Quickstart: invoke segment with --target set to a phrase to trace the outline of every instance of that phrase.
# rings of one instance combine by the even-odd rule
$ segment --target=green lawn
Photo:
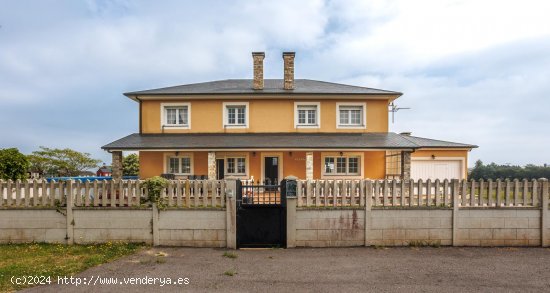
[[[51,276],[51,281],[56,282],[58,276],[68,276],[75,274],[93,266],[99,265],[136,252],[142,245],[137,244],[111,243],[92,245],[72,245],[33,243],[35,244],[4,244],[0,245],[0,292],[10,292],[30,286],[28,285],[18,285],[12,284],[12,276],[20,277],[25,276]]]

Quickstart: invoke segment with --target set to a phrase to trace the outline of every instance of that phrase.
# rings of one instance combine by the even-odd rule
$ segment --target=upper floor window
[[[337,128],[366,128],[366,103],[337,103]]]
[[[248,105],[247,101],[242,103],[223,103],[224,111],[224,127],[248,128]]]
[[[161,124],[163,127],[180,128],[190,128],[190,103],[161,103]]]
[[[302,127],[309,127],[318,128],[320,124],[319,120],[320,120],[320,102],[295,102],[295,128]]]

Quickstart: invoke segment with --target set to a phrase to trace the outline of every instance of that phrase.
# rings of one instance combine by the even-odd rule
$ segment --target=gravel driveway
[[[150,248],[115,262],[90,269],[78,275],[88,282],[95,279],[96,285],[55,285],[30,288],[28,292],[148,292],[152,291],[167,292],[183,291],[206,292],[216,291],[245,292],[273,291],[282,292],[356,292],[375,291],[379,292],[400,291],[433,292],[462,291],[506,291],[541,292],[550,290],[550,249],[533,248],[405,248],[336,248],[312,249],[236,250],[236,258],[223,257],[225,250],[219,249],[179,248]],[[102,280],[97,276],[118,278],[118,283],[123,283],[125,278],[140,278],[134,282],[156,282],[156,285],[98,285]],[[189,280],[189,284],[160,286],[161,278],[171,278],[172,282]]]

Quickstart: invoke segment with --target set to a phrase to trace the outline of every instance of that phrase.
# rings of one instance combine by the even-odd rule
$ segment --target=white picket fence
[[[487,181],[481,180],[477,181],[457,180],[416,180],[298,180],[297,207],[365,207],[367,195],[371,196],[372,207],[452,207],[454,194],[459,197],[458,202],[461,207],[535,207],[540,206],[542,194],[548,194],[548,180],[543,179],[539,180],[505,180]]]
[[[14,181],[0,181],[0,194],[3,198],[0,202],[0,207],[45,207],[66,206],[68,201],[71,200],[70,204],[77,207],[137,207],[142,205],[147,196],[147,190],[142,186],[143,181],[133,180],[119,180],[71,181],[21,180]],[[225,207],[225,182],[218,180],[178,180],[169,182],[169,186],[164,191],[161,197],[168,207]]]
[[[548,182],[545,178],[538,180],[498,180],[494,181],[438,180],[433,181],[411,180],[297,180],[297,207],[365,207],[367,196],[370,196],[372,207],[452,207],[455,193],[460,207],[540,207],[543,195],[548,196]],[[46,207],[65,206],[70,198],[70,204],[77,207],[137,207],[142,205],[147,197],[147,190],[142,186],[143,181],[132,180],[67,181],[20,180],[16,181],[0,181],[0,207]],[[175,180],[170,182],[161,197],[167,207],[225,207],[226,182],[222,180]]]

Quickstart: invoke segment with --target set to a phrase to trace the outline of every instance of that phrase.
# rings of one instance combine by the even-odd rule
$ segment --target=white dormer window
[[[249,115],[248,102],[232,102],[230,103],[223,103],[224,121],[224,128],[248,128]]]
[[[366,103],[337,103],[337,128],[349,128],[353,129],[366,128]]]
[[[295,128],[320,128],[320,102],[296,102],[294,105],[295,109],[294,113],[295,121]]]
[[[162,127],[170,128],[183,129],[190,128],[190,103],[161,103],[161,123]]]

